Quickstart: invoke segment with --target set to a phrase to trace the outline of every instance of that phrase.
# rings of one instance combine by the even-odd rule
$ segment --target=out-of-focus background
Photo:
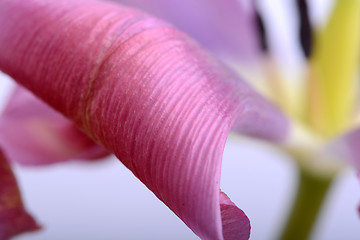
[[[36,168],[28,168],[15,165],[13,167],[21,189],[26,207],[43,226],[43,230],[35,233],[27,234],[14,238],[18,240],[108,239],[164,239],[198,239],[186,226],[114,157],[110,157],[106,160],[92,163],[86,162],[71,162]],[[222,188],[231,198],[249,217],[252,225],[251,240],[275,239],[281,228],[291,204],[296,182],[296,173],[294,165],[289,157],[266,145],[244,140],[230,138],[227,143],[223,157]],[[312,235],[312,239],[335,240],[342,239],[355,240],[360,238],[360,218],[356,209],[360,201],[360,185],[353,170],[348,169],[340,174],[332,188],[321,215],[316,232]],[[270,37],[276,46],[276,38],[283,38],[284,44],[277,46],[280,58],[291,58],[295,67],[298,59],[290,56],[298,54],[291,42],[291,35],[294,22],[291,17],[293,13],[287,0],[259,1],[266,15],[265,21],[273,21],[274,28],[278,28],[278,32]],[[325,20],[331,1],[325,0],[312,1],[312,16],[318,24]],[[12,80],[4,74],[0,74],[0,110],[1,110],[14,84]]]

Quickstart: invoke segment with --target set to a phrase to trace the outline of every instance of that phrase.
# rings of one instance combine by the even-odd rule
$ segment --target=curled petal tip
[[[10,209],[12,210],[0,211],[0,240],[8,240],[20,234],[37,231],[41,229],[41,228],[35,221],[32,216],[29,215],[25,210],[21,209]]]
[[[246,240],[250,238],[250,232],[251,228],[249,219],[242,210],[237,207],[228,197],[224,192],[220,192],[220,205],[222,220],[223,235],[225,240],[231,239],[233,240],[237,239],[238,240]]]

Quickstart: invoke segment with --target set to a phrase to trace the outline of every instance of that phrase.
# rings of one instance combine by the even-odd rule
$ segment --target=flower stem
[[[304,170],[305,169],[300,168],[299,183],[297,195],[290,215],[284,231],[279,239],[284,240],[304,240],[309,239],[310,235],[311,234],[318,215],[321,209],[322,204],[327,194],[328,190],[331,185],[334,176],[317,176]]]

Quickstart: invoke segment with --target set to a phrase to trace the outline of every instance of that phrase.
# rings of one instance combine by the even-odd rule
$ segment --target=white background
[[[148,190],[113,156],[108,159],[97,163],[90,163],[72,162],[37,168],[26,168],[19,166],[14,166],[14,170],[19,182],[27,208],[44,227],[42,231],[17,237],[16,240],[33,240],[114,239],[198,239],[175,215]],[[222,174],[222,188],[240,208],[244,210],[251,221],[252,227],[251,240],[275,239],[280,229],[286,213],[290,206],[296,181],[296,172],[291,159],[272,148],[263,146],[257,146],[248,141],[231,140],[227,143],[224,155]],[[355,240],[360,238],[360,219],[356,210],[360,199],[360,185],[355,176],[355,172],[349,169],[339,176],[330,192],[326,203],[322,212],[317,231],[313,234],[313,239],[334,240],[342,239]],[[0,109],[9,93],[9,90],[14,83],[8,78],[1,74],[0,79]],[[270,1],[264,1],[264,7]]]

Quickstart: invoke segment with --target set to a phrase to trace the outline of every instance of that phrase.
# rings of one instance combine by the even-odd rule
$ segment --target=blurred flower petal
[[[26,211],[24,208],[16,181],[16,180],[8,163],[0,149],[0,240],[4,240],[9,239],[14,236],[21,233],[38,230],[39,227],[34,220]]]
[[[80,128],[111,151],[160,199],[202,239],[248,239],[250,232],[249,220],[238,208],[219,192],[221,163],[224,146],[231,126],[244,133],[277,141],[285,140],[288,128],[287,121],[280,112],[255,93],[244,83],[238,80],[185,35],[164,22],[137,11],[111,4],[91,1],[2,0],[0,4],[0,68],[68,117],[74,120]]]
[[[355,168],[358,174],[357,176],[360,181],[360,128],[357,128],[339,137],[338,137],[329,144],[324,150],[336,158],[341,160]],[[360,204],[359,206],[359,214],[360,212]]]
[[[360,147],[359,149],[360,143],[360,128],[358,128],[340,137],[333,141],[330,147],[332,148],[334,154],[336,154],[344,161],[345,161],[354,167],[359,173],[360,171]]]
[[[143,10],[172,23],[179,29],[187,33],[198,41],[204,46],[218,54],[228,56],[247,63],[250,61],[257,60],[260,52],[260,40],[257,35],[255,25],[255,15],[253,7],[254,3],[250,0],[227,0],[225,5],[221,0],[150,0],[111,0],[113,1]]]
[[[95,159],[103,157],[109,154],[104,148],[95,143],[83,133],[70,121],[47,105],[27,90],[21,87],[17,87],[10,99],[4,111],[0,117],[0,143],[10,160],[25,165],[41,165],[64,161],[71,159]]]

